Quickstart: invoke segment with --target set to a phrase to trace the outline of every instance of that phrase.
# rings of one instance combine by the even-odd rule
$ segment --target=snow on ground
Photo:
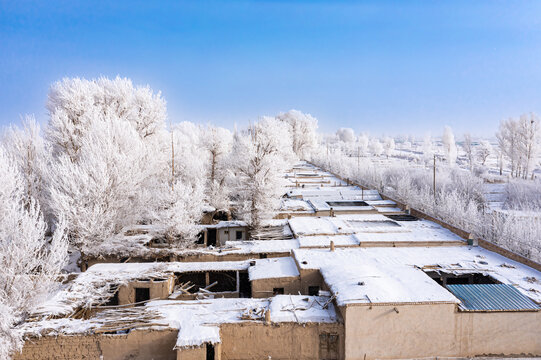
[[[250,281],[255,280],[273,278],[298,277],[300,275],[295,261],[292,257],[283,257],[281,258],[271,258],[255,260],[255,266],[251,266],[248,270]]]

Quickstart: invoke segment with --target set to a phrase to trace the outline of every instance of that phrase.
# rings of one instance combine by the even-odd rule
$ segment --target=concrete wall
[[[150,330],[132,331],[128,334],[116,335],[57,336],[59,337],[47,336],[26,341],[22,352],[15,355],[13,360],[43,360],[47,359],[64,360],[84,359],[93,360],[105,359],[110,360],[146,360],[150,359],[159,360],[176,360],[176,353],[174,349],[178,332],[178,330],[166,330],[154,331]]]
[[[513,355],[526,354],[541,355],[541,312],[493,312],[487,313],[457,312],[455,304],[425,304],[427,305],[363,306],[354,305],[345,307],[345,332],[346,336],[345,349],[346,359],[395,359],[434,357],[463,357],[479,355]]]
[[[221,360],[235,359],[239,360],[248,359],[320,359],[319,334],[324,333],[331,333],[338,334],[338,359],[343,359],[343,346],[344,342],[343,325],[338,323],[328,324],[308,323],[310,324],[285,323],[266,325],[259,323],[247,323],[222,324],[220,332],[222,341],[221,352]]]
[[[284,288],[284,294],[297,294],[301,289],[300,284],[301,282],[299,277],[285,277],[283,278],[279,278],[263,279],[251,281],[252,293],[252,298],[264,298],[268,297],[273,296],[273,288]]]

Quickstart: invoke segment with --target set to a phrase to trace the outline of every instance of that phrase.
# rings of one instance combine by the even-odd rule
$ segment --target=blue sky
[[[140,84],[148,84],[155,90],[161,90],[168,103],[168,113],[173,121],[209,122],[228,127],[293,108],[308,112],[318,118],[322,131],[331,131],[339,127],[349,127],[374,134],[441,134],[446,123],[458,134],[465,132],[492,135],[501,119],[532,111],[541,113],[541,2],[513,1],[217,1],[46,1],[0,1],[0,124],[18,123],[21,115],[33,114],[41,121],[47,121],[45,104],[49,85],[62,77],[125,76]]]

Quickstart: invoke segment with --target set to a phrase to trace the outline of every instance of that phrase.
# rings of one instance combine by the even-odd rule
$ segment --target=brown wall
[[[339,335],[338,358],[343,359],[343,325],[336,323],[331,324],[313,323],[304,324],[290,323],[281,323],[277,325],[265,325],[261,323],[238,323],[234,324],[222,324],[220,332],[222,341],[221,352],[222,360],[235,359],[239,360],[246,359],[320,359],[319,333],[334,333]]]
[[[370,306],[347,306],[345,310],[345,328],[346,338],[345,349],[346,359],[367,359],[416,358],[442,356],[453,357],[463,357],[488,354],[509,355],[528,354],[541,355],[541,312],[513,312],[487,313],[457,312],[455,304],[427,304],[425,305]]]
[[[284,278],[279,278],[263,279],[251,281],[252,293],[252,298],[264,298],[268,297],[273,296],[273,288],[284,288],[284,294],[297,294],[300,290],[300,277],[286,277]]]
[[[137,281],[131,282],[126,285],[120,287],[118,293],[119,305],[130,304],[135,302],[135,288],[150,288],[150,299],[167,299],[170,294],[172,293],[174,285],[174,277],[172,276],[163,281],[148,280],[150,281]]]
[[[178,332],[177,330],[169,329],[157,331],[149,330],[132,331],[128,334],[118,335],[57,336],[59,337],[48,336],[26,341],[22,353],[14,355],[14,360],[74,360],[78,359],[93,360],[100,360],[100,356],[107,360],[145,360],[149,359],[160,360],[176,360],[176,353],[174,349]]]
[[[300,274],[301,278],[301,286],[300,284],[302,294],[308,294],[309,286],[319,286],[321,290],[327,290],[327,289],[324,283],[323,278],[318,270],[310,269],[299,269]]]

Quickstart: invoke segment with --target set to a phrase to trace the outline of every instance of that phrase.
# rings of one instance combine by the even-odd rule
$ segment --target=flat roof
[[[295,261],[292,257],[282,257],[280,258],[271,258],[255,260],[255,265],[248,268],[249,279],[250,281],[255,280],[275,278],[297,277],[300,275]]]
[[[453,246],[449,247],[381,247],[359,248],[339,248],[332,252],[327,249],[294,249],[294,255],[301,269],[319,269],[327,284],[336,296],[339,305],[381,303],[459,302],[459,300],[427,275],[424,270],[448,272],[456,274],[479,273],[489,275],[499,282],[513,286],[524,295],[539,303],[541,299],[541,272],[480,247]]]

